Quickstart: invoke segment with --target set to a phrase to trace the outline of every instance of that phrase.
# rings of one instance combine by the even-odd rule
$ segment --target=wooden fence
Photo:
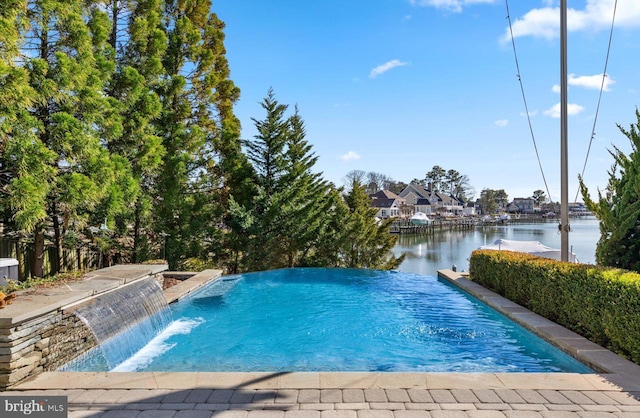
[[[61,256],[62,269],[59,270],[55,262],[58,251],[54,246],[48,245],[45,249],[43,264],[43,275],[46,277],[62,272],[79,270],[94,269],[106,267],[105,260],[99,252],[93,251],[87,248],[73,249],[63,249]],[[24,280],[32,276],[32,269],[34,258],[33,243],[23,239],[17,239],[0,237],[0,258],[14,258],[18,260],[19,264],[19,279]]]

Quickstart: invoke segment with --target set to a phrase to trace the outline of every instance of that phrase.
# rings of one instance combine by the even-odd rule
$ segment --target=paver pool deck
[[[250,373],[168,373],[47,372],[0,393],[4,396],[67,396],[70,418],[89,417],[181,418],[192,417],[263,418],[271,417],[294,418],[302,417],[317,418],[562,418],[640,418],[640,367],[511,302],[449,270],[442,270],[439,275],[464,289],[596,369],[600,373],[588,374],[561,373],[377,373],[342,372]],[[186,282],[179,285],[187,293],[194,287]],[[172,299],[179,290],[174,288]]]

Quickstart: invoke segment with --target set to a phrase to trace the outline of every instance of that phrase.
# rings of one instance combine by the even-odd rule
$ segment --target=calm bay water
[[[469,267],[468,259],[472,251],[485,244],[490,244],[497,239],[538,241],[545,245],[555,248],[560,248],[561,237],[558,231],[558,219],[544,222],[520,223],[514,223],[503,225],[479,226],[470,231],[443,231],[430,235],[406,235],[400,236],[396,245],[393,250],[396,255],[405,254],[405,258],[398,271],[434,275],[438,269],[447,269],[456,264],[458,271],[468,271]],[[569,245],[581,263],[595,264],[595,252],[596,244],[600,237],[598,220],[592,216],[585,218],[571,218],[570,223],[572,230],[569,236]]]

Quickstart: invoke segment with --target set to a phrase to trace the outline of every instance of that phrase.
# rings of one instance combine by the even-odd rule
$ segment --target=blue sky
[[[435,164],[467,175],[478,196],[483,188],[505,189],[510,198],[531,196],[535,189],[545,189],[528,125],[508,29],[505,0],[272,0],[214,0],[212,9],[225,23],[227,56],[233,80],[241,90],[241,98],[234,109],[243,124],[242,138],[251,139],[256,134],[251,118],[265,118],[260,103],[272,87],[278,102],[298,107],[306,125],[307,137],[319,159],[315,169],[340,186],[350,170],[375,171],[404,182],[423,177]],[[559,0],[509,0],[509,7],[522,79],[541,162],[553,201],[560,201],[560,120],[556,111],[559,104]],[[572,201],[577,193],[577,175],[582,171],[591,134],[604,67],[615,0],[568,0],[569,144],[569,194]],[[606,186],[612,159],[607,150],[615,146],[630,153],[629,141],[616,127],[617,123],[628,129],[636,120],[635,111],[640,102],[640,0],[618,0],[616,17],[606,82],[591,150],[584,177],[593,194]]]

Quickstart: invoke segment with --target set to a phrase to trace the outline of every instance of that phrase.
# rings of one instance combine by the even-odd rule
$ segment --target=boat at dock
[[[431,220],[425,213],[421,212],[417,212],[410,218],[410,222],[414,225],[429,225],[431,222]]]

